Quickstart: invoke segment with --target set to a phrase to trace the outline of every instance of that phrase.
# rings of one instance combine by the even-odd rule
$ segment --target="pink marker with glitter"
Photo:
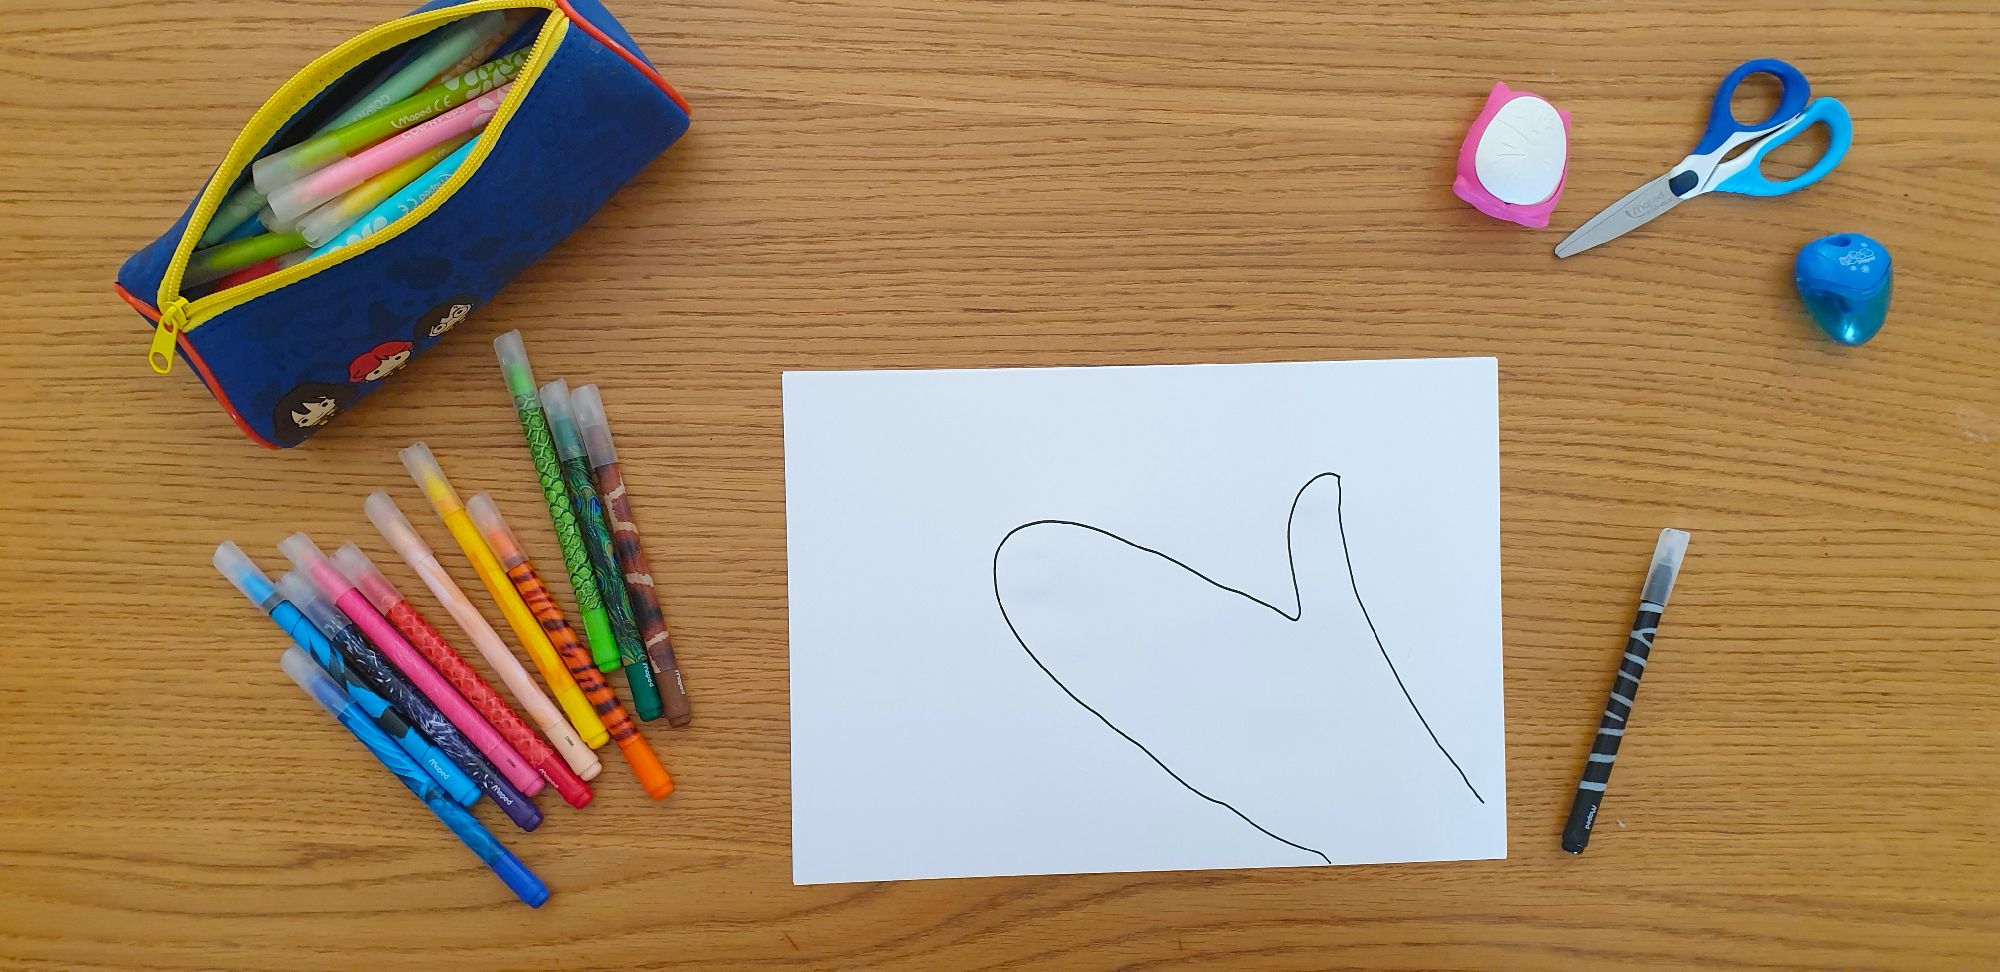
[[[278,544],[281,552],[334,603],[389,660],[441,711],[517,790],[530,798],[544,789],[545,781],[407,641],[354,584],[347,579],[304,532],[294,534]]]

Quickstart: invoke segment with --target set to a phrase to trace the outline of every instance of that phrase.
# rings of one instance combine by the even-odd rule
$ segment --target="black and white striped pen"
[[[1669,528],[1661,532],[1642,591],[1637,614],[1591,750],[1560,840],[1564,850],[1579,855],[1586,846],[1616,758],[1661,619],[1690,537],[1687,532]]]

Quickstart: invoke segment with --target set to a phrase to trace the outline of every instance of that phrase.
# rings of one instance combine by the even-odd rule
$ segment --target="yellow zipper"
[[[155,300],[161,313],[147,355],[153,371],[166,375],[171,369],[178,334],[195,330],[216,315],[364,253],[399,236],[435,211],[478,171],[500,134],[545,68],[545,52],[560,42],[570,26],[554,0],[473,0],[459,5],[400,18],[363,32],[319,58],[288,80],[249,121],[200,198],[163,276]],[[310,259],[243,284],[191,301],[180,295],[181,282],[197,241],[236,179],[254,156],[311,98],[369,58],[444,23],[490,10],[540,8],[551,11],[505,98],[463,164],[422,204],[387,228],[320,258]]]

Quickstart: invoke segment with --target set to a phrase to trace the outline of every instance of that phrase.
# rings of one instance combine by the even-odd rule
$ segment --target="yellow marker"
[[[545,632],[470,519],[458,497],[426,444],[418,442],[400,452],[400,457],[472,565],[508,623],[549,686],[552,694],[585,743],[595,750],[609,742],[609,733],[556,653]]]

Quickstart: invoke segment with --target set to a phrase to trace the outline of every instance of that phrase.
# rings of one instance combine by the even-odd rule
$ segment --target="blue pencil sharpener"
[[[1892,264],[1888,249],[1868,236],[1852,233],[1840,233],[1814,240],[1802,249],[1795,262],[1795,283],[1808,312],[1823,331],[1843,345],[1858,346],[1873,338],[1883,326],[1892,293]]]

